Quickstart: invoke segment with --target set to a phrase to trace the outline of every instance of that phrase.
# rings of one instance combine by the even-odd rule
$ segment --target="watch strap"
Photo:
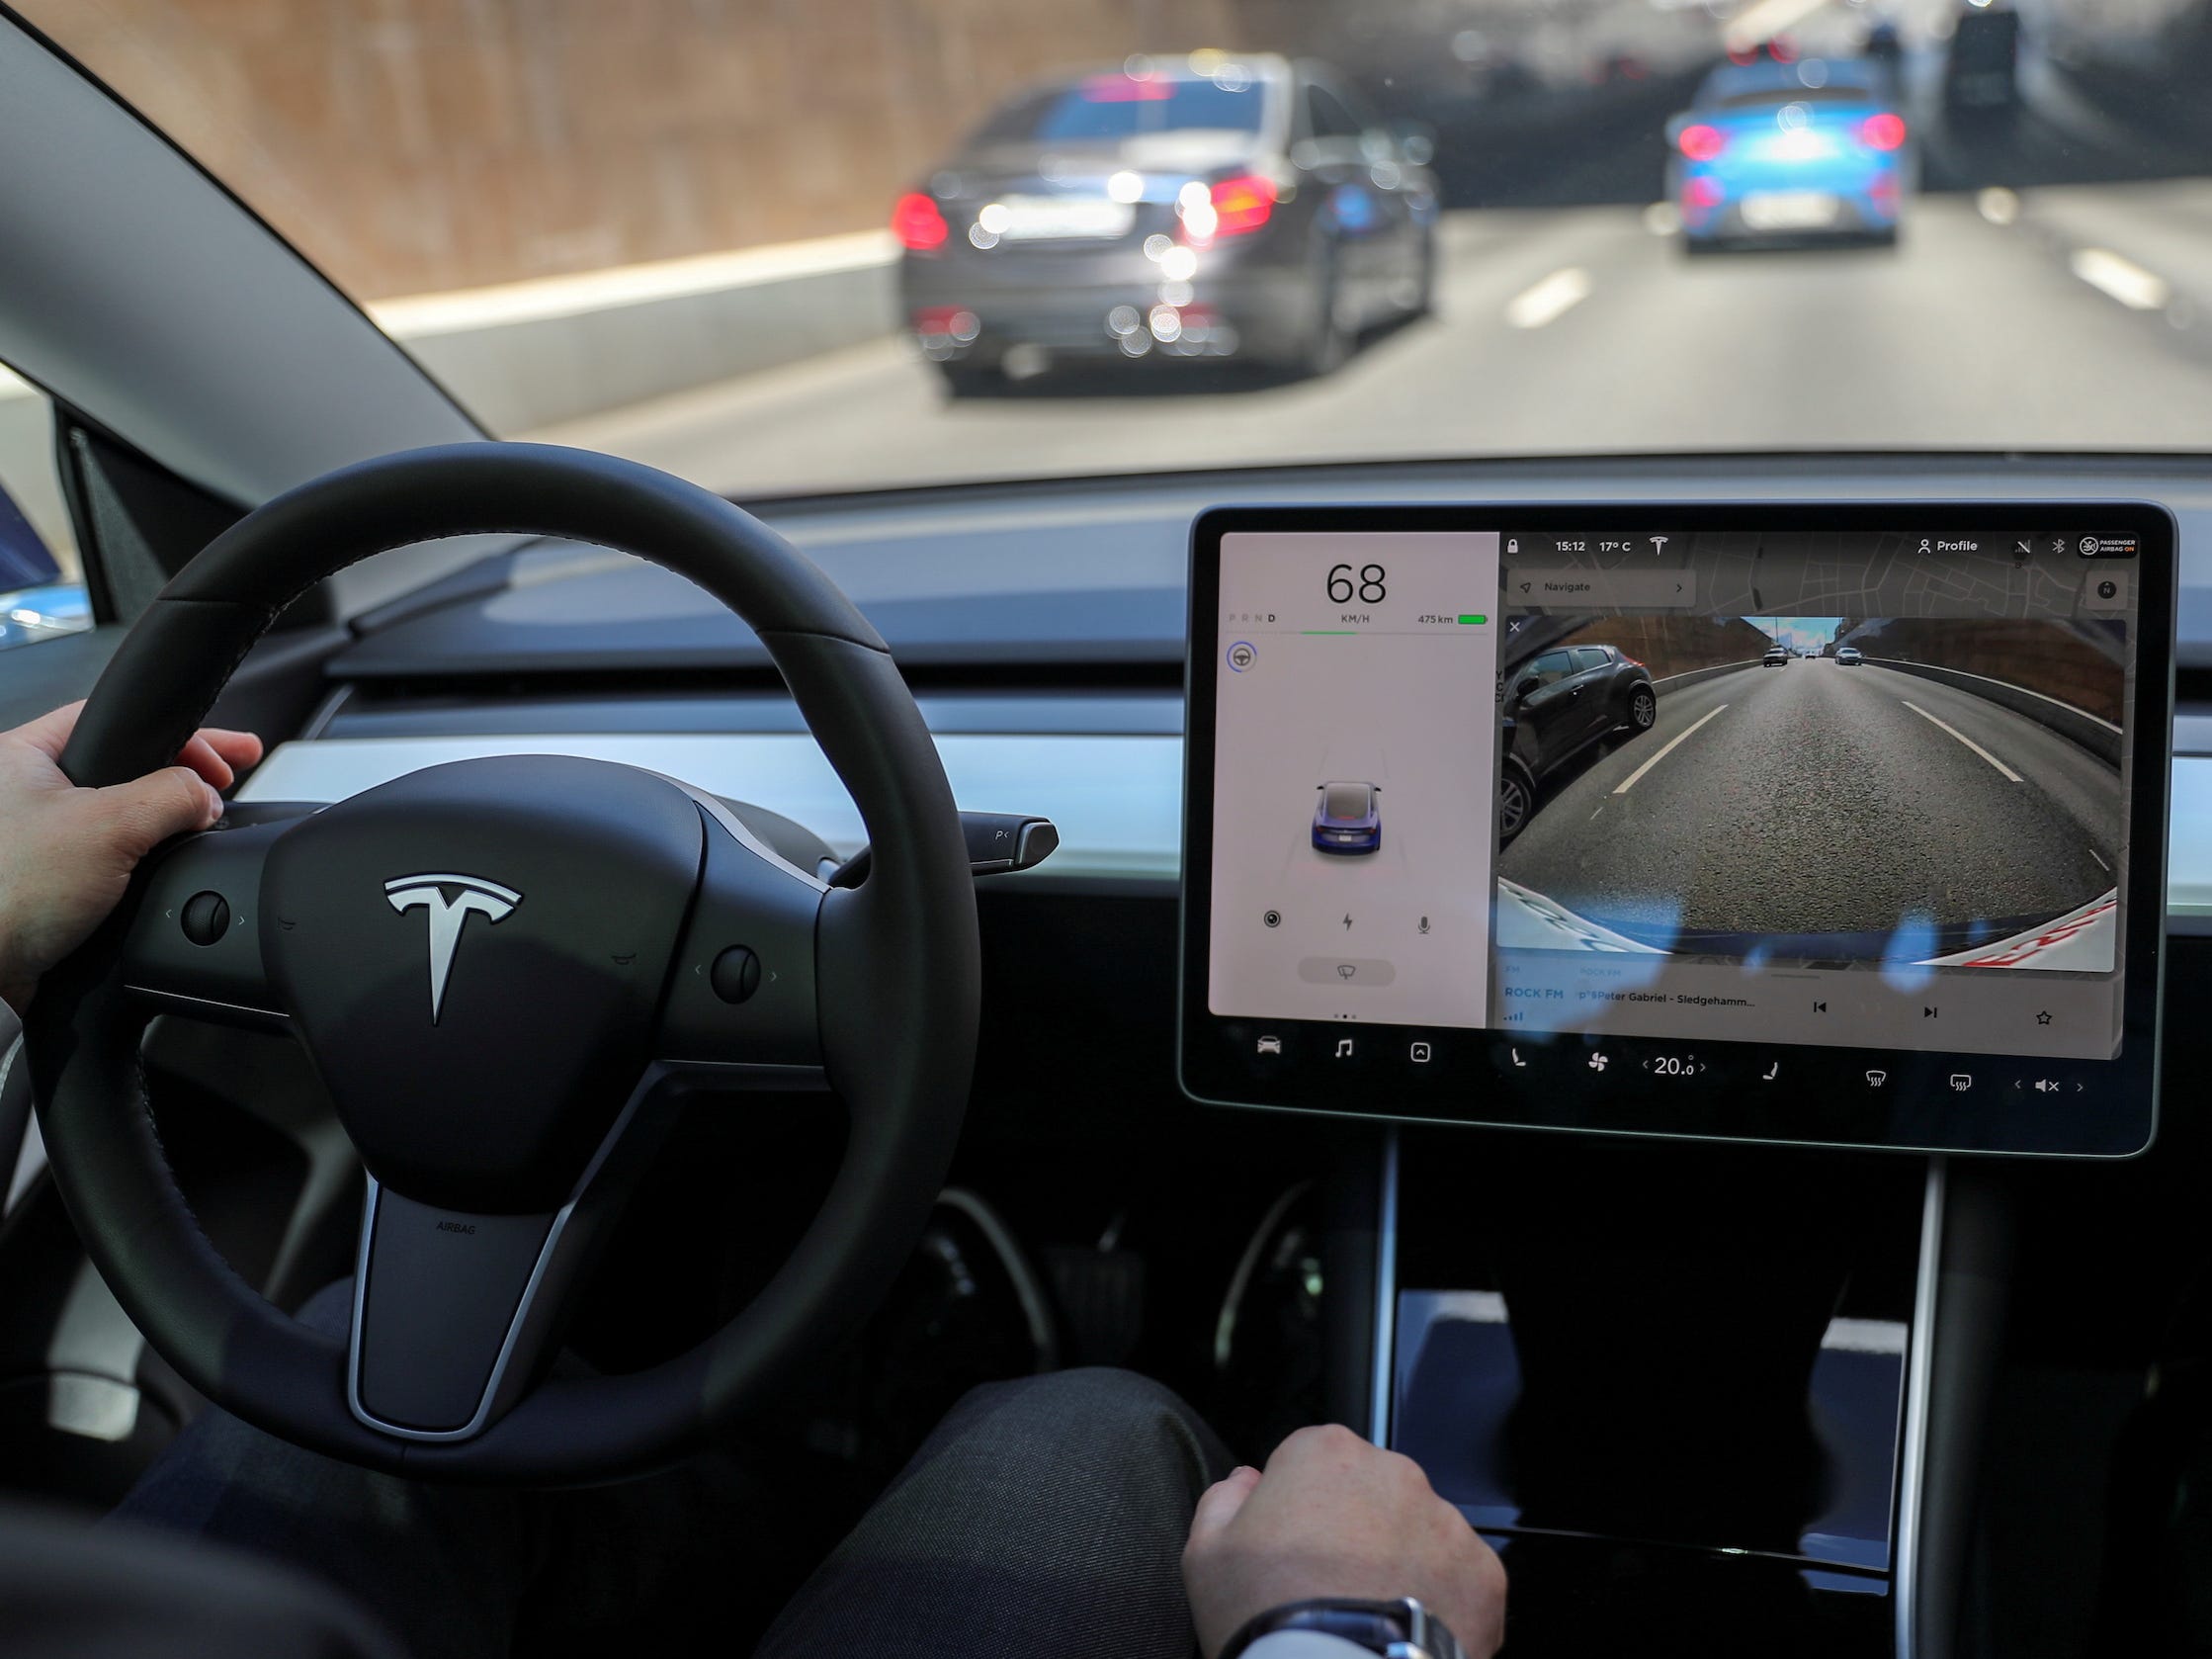
[[[1451,1631],[1420,1603],[1410,1597],[1388,1601],[1323,1598],[1291,1603],[1258,1615],[1240,1627],[1224,1647],[1218,1659],[1235,1659],[1261,1637],[1283,1630],[1308,1630],[1348,1639],[1384,1659],[1466,1659]]]

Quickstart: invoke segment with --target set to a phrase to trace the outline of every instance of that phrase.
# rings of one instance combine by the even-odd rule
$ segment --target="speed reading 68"
[[[1378,564],[1367,564],[1356,569],[1347,563],[1340,563],[1329,569],[1327,583],[1327,596],[1332,603],[1343,604],[1352,602],[1355,597],[1361,602],[1371,604],[1382,602],[1387,596],[1385,568]]]

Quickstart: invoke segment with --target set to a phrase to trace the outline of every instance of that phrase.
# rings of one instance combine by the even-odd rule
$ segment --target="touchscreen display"
[[[1193,591],[1192,749],[1186,886],[1185,1078],[1201,1097],[1400,1115],[2006,1151],[2129,1152],[2148,1140],[2163,880],[2172,568],[2169,520],[2144,507],[1534,509],[1211,513],[1200,525]]]

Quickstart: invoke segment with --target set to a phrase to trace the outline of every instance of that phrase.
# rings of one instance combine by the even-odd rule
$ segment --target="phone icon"
[[[1762,1075],[1760,1081],[1765,1082],[1774,1081],[1778,1075],[1779,1063],[1778,1059],[1771,1063],[1768,1071]]]
[[[1525,1069],[1527,1063],[1519,1054],[1517,1048],[1513,1048],[1508,1050],[1512,1066],[1517,1069]]]

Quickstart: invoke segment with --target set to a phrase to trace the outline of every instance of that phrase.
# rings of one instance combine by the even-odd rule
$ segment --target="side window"
[[[1603,647],[1574,647],[1571,654],[1574,672],[1580,672],[1605,666],[1611,658]]]
[[[1564,651],[1545,653],[1537,656],[1530,665],[1530,671],[1540,680],[1540,686],[1549,686],[1567,677],[1572,670],[1569,652]]]
[[[77,555],[52,461],[52,424],[48,401],[38,390],[0,366],[0,653],[90,628],[92,621]]]
[[[1314,141],[1325,143],[1357,138],[1361,135],[1361,127],[1340,99],[1326,87],[1311,83],[1305,91],[1309,131]]]

